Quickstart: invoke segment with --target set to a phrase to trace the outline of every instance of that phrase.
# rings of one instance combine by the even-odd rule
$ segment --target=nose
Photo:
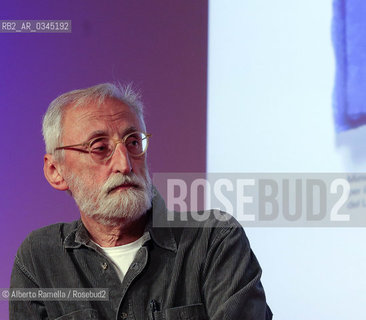
[[[120,141],[116,143],[115,149],[111,159],[111,163],[113,171],[117,173],[118,172],[123,174],[127,174],[131,172],[132,171],[132,167],[128,152],[125,145],[122,141]]]

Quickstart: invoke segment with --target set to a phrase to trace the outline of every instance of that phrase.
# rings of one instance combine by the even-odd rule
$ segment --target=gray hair
[[[65,110],[68,106],[77,107],[84,106],[91,103],[102,104],[106,98],[113,98],[118,100],[125,104],[134,110],[141,121],[144,128],[145,126],[143,115],[143,104],[140,98],[140,94],[133,90],[131,84],[123,86],[119,83],[115,84],[109,83],[103,83],[89,88],[70,91],[61,95],[51,102],[43,118],[43,122],[42,131],[46,149],[46,153],[53,154],[56,148],[62,145],[63,127],[63,118]],[[57,161],[62,161],[65,152],[62,150],[54,155]]]

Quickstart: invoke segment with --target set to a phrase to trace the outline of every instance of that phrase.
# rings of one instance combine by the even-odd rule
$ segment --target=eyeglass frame
[[[140,157],[146,153],[148,146],[149,138],[153,135],[143,132],[139,131],[135,131],[125,135],[123,138],[119,139],[114,139],[108,136],[102,135],[104,136],[99,136],[89,139],[89,140],[79,144],[70,145],[58,147],[54,149],[55,151],[60,150],[62,150],[70,148],[79,147],[79,146],[87,148],[87,150],[82,150],[74,149],[74,150],[82,152],[88,152],[93,160],[97,163],[100,163],[96,160],[95,160],[91,154],[91,144],[96,140],[102,138],[107,138],[114,142],[114,146],[113,150],[110,155],[101,161],[102,162],[106,162],[110,159],[111,159],[119,143],[123,143],[126,147],[126,142],[127,138],[134,134],[138,133],[143,134],[146,136],[146,145],[145,150],[141,153],[136,155],[132,154],[127,150],[128,154],[132,156],[137,158]]]

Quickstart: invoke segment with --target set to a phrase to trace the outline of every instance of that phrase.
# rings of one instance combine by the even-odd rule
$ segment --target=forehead
[[[115,99],[108,98],[101,104],[93,103],[83,106],[76,107],[70,106],[66,109],[63,119],[63,140],[71,142],[84,141],[90,133],[97,131],[104,132],[109,135],[117,134],[121,134],[126,130],[133,128],[137,130],[142,130],[143,125],[136,113],[133,109],[120,101]]]

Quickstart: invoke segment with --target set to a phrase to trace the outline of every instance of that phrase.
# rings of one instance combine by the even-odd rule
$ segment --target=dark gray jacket
[[[261,269],[241,226],[233,218],[228,222],[216,221],[211,214],[209,219],[193,228],[163,227],[154,227],[151,221],[146,228],[150,235],[138,253],[121,284],[113,264],[90,239],[87,231],[80,220],[70,223],[55,224],[32,232],[21,245],[16,256],[11,279],[11,288],[109,288],[109,301],[10,301],[10,319],[28,320],[35,319],[83,319],[136,319],[140,320],[177,319],[213,319],[217,320],[230,319],[264,320],[272,318],[272,314],[266,303],[264,291],[260,281]],[[155,199],[153,208],[148,215],[165,215],[164,204],[161,199]]]

